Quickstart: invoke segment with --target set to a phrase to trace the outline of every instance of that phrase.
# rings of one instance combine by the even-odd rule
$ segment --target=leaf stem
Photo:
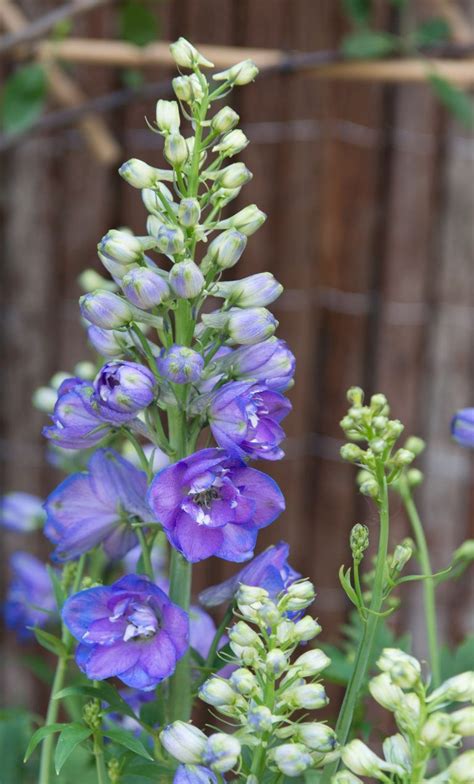
[[[99,784],[108,784],[108,778],[103,749],[103,741],[102,736],[99,732],[94,734],[94,753],[96,761],[97,780]]]

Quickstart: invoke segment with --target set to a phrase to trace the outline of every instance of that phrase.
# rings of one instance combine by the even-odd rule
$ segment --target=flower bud
[[[254,612],[252,608],[249,608],[249,618],[254,614],[256,622],[267,627],[273,626],[278,623],[281,617],[281,614],[275,603],[271,601],[266,601]]]
[[[411,769],[412,760],[409,747],[407,742],[401,734],[396,734],[386,738],[383,743],[383,750],[385,759],[390,763],[393,763],[402,767],[408,773]]]
[[[200,294],[204,287],[205,281],[201,271],[194,261],[190,260],[185,260],[174,265],[169,274],[169,282],[172,289],[178,297],[186,299],[192,299]]]
[[[398,420],[390,420],[387,425],[385,432],[385,437],[390,440],[394,441],[400,437],[404,430],[404,425]]]
[[[407,440],[403,447],[417,456],[418,456],[423,452],[426,446],[425,442],[422,438],[414,436],[410,436]]]
[[[331,784],[363,784],[362,780],[351,772],[347,770],[343,770],[338,772],[332,777]]]
[[[281,649],[276,648],[268,652],[265,662],[265,666],[268,673],[272,674],[278,677],[288,668],[288,661],[287,657]]]
[[[362,406],[364,401],[364,391],[360,387],[354,386],[349,388],[346,394],[346,398],[349,403],[353,406]]]
[[[379,489],[377,481],[371,477],[362,482],[359,487],[360,492],[364,495],[376,499],[379,493]]]
[[[397,707],[395,711],[395,717],[398,727],[405,732],[411,733],[415,732],[420,720],[421,710],[421,703],[419,698],[416,694],[411,692],[407,694],[401,692],[403,696],[402,701]]]
[[[220,153],[225,157],[231,157],[242,151],[249,143],[249,141],[241,129],[234,129],[225,135],[218,144],[213,147],[211,151]]]
[[[279,297],[283,290],[283,286],[277,282],[273,275],[269,272],[265,273],[258,273],[249,277],[234,281],[220,282],[213,287],[212,294],[213,296],[226,298],[227,302],[234,306],[243,308],[254,307],[262,307],[271,303]]]
[[[231,674],[229,680],[234,690],[243,696],[250,696],[256,693],[259,687],[255,676],[248,668],[239,668]]]
[[[199,696],[202,700],[215,707],[227,705],[232,705],[236,700],[237,695],[229,683],[224,679],[216,676],[212,676],[199,688]]]
[[[373,414],[376,415],[383,412],[388,403],[387,399],[385,395],[380,393],[378,393],[371,396],[370,403],[370,408]]]
[[[320,674],[331,663],[331,659],[320,649],[312,649],[301,654],[294,662],[292,666],[292,670],[297,671],[299,676],[304,678],[309,677],[314,677]]]
[[[457,548],[453,554],[453,563],[469,563],[474,561],[474,539],[464,541],[459,548]]]
[[[320,625],[310,616],[306,615],[295,624],[295,633],[299,642],[306,642],[312,639],[320,633],[321,629]]]
[[[213,207],[218,206],[220,210],[227,205],[231,201],[235,199],[239,194],[242,188],[225,188],[221,187],[214,191],[211,191],[210,202]]]
[[[211,129],[219,134],[224,134],[236,126],[240,119],[238,114],[229,106],[225,106],[217,112],[211,120]]]
[[[103,329],[92,324],[87,330],[88,340],[97,352],[103,356],[108,357],[117,357],[121,356],[125,353],[127,346],[130,342],[127,334],[122,332],[117,332],[110,329]]]
[[[448,778],[444,779],[449,784],[473,784],[472,772],[474,769],[474,749],[463,753],[453,761],[447,770]]]
[[[235,230],[228,230],[217,236],[210,244],[203,262],[203,268],[206,272],[214,263],[219,269],[227,269],[233,267],[238,261],[242,255],[247,243],[247,239],[245,235]]]
[[[194,227],[199,221],[201,212],[198,200],[194,198],[183,198],[179,205],[178,212],[178,219],[180,224],[185,227]]]
[[[259,71],[258,67],[249,59],[247,59],[238,63],[231,67],[223,71],[213,74],[213,79],[217,81],[229,81],[233,85],[242,86],[254,81]]]
[[[161,252],[167,255],[173,255],[181,252],[184,248],[184,234],[180,228],[173,228],[165,225],[161,225],[156,236],[157,246]]]
[[[260,646],[260,639],[257,633],[248,624],[243,621],[238,621],[229,631],[229,639],[239,645],[244,647],[257,645]]]
[[[233,342],[244,345],[251,345],[262,341],[273,335],[279,324],[271,312],[264,308],[254,308],[250,309],[230,309],[227,325],[228,333]]]
[[[403,701],[405,696],[401,688],[393,683],[390,677],[387,673],[383,673],[369,680],[369,690],[373,698],[381,705],[388,710],[393,711],[399,708]]]
[[[385,648],[377,662],[379,669],[387,673],[394,684],[404,689],[412,688],[420,680],[421,672],[421,668],[420,664],[416,658],[398,649],[390,648]]]
[[[133,319],[133,313],[128,304],[121,298],[112,292],[98,290],[84,295],[79,300],[81,312],[84,318],[96,326],[105,329],[116,329],[130,323]]]
[[[235,736],[222,733],[215,733],[209,737],[203,759],[213,770],[220,773],[224,773],[230,770],[236,766],[241,752],[241,748],[240,743]]]
[[[277,626],[275,632],[277,640],[280,646],[285,646],[290,645],[297,641],[298,639],[295,629],[295,625],[292,621],[282,620]]]
[[[451,432],[455,441],[464,447],[474,447],[474,408],[466,408],[457,412],[452,421],[451,426]]]
[[[175,168],[182,168],[188,157],[188,149],[185,138],[180,133],[171,133],[166,136],[164,144],[164,155],[167,161]]]
[[[251,235],[257,231],[265,221],[267,216],[254,203],[244,208],[234,215],[216,224],[215,229],[222,230],[232,228],[247,236]]]
[[[369,528],[365,525],[357,524],[351,529],[350,540],[350,545],[353,558],[355,561],[360,563],[366,550],[369,545]]]
[[[158,217],[162,215],[164,210],[163,203],[157,192],[159,190],[172,209],[175,207],[172,192],[162,183],[158,183],[155,189],[147,188],[142,189],[141,197],[144,205],[147,211]],[[158,229],[163,223],[160,219],[158,228],[151,236],[156,236]],[[154,222],[150,222],[152,226]]]
[[[77,363],[74,367],[73,374],[77,377],[84,380],[91,380],[95,377],[96,373],[96,367],[94,363],[87,361],[82,361]]]
[[[251,730],[258,733],[262,733],[271,731],[273,724],[273,716],[271,711],[266,705],[256,705],[255,703],[251,703],[247,716],[248,723]]]
[[[411,464],[415,458],[414,454],[408,450],[402,448],[397,450],[392,459],[395,466],[398,467],[404,467]]]
[[[335,732],[325,724],[321,722],[309,722],[297,724],[295,737],[311,750],[323,753],[329,753],[335,749],[337,745],[337,740]]]
[[[213,67],[213,63],[206,58],[188,41],[184,37],[180,37],[178,40],[170,45],[171,54],[177,65],[187,68],[195,68],[196,66]]]
[[[173,78],[172,83],[173,89],[175,94],[179,101],[189,102],[192,100],[193,94],[189,76],[180,76]]]
[[[127,183],[136,188],[142,189],[145,188],[153,188],[158,182],[160,175],[159,170],[136,158],[133,158],[122,164],[118,171],[120,175]]]
[[[377,777],[380,772],[387,771],[400,772],[402,776],[404,771],[396,765],[384,761],[375,754],[361,741],[357,739],[352,741],[342,749],[341,754],[342,762],[353,772],[359,775]]]
[[[450,715],[452,723],[453,732],[464,737],[474,735],[474,706],[469,706],[453,712]]]
[[[412,488],[416,487],[422,484],[424,477],[422,471],[416,468],[412,468],[407,471],[406,476],[409,487]]]
[[[104,255],[121,264],[127,265],[136,263],[143,258],[143,248],[138,238],[129,232],[118,230],[110,230],[101,240],[98,246],[98,250]]]
[[[303,684],[288,689],[283,692],[281,696],[281,703],[293,709],[298,709],[302,708],[310,710],[314,710],[322,708],[329,702],[324,687],[320,684]]]
[[[435,689],[427,699],[427,703],[444,703],[455,702],[474,701],[474,671],[468,671],[452,677],[445,681],[439,688]]]
[[[270,755],[270,759],[276,766],[280,772],[289,777],[295,777],[299,775],[309,768],[312,763],[312,758],[306,748],[302,744],[294,743],[285,743],[271,750]]]
[[[107,278],[105,278],[93,269],[85,269],[77,278],[80,287],[85,293],[89,293],[99,288],[111,291],[116,291],[117,287],[116,283]]]
[[[170,291],[168,284],[163,276],[152,270],[145,267],[138,267],[131,270],[125,274],[121,281],[121,285],[125,295],[132,304],[137,307],[145,310],[153,308],[169,297]]]
[[[156,388],[156,382],[153,373],[147,368],[137,363],[112,360],[103,366],[94,380],[94,389],[97,396],[103,405],[115,412],[122,414],[128,413],[132,414],[149,406],[154,399]]]
[[[159,130],[167,134],[172,134],[178,132],[180,125],[180,116],[178,103],[174,101],[159,99],[156,105],[156,122]]]
[[[42,386],[33,391],[32,398],[31,397],[33,406],[38,410],[44,413],[53,413],[57,400],[57,392],[50,387]]]
[[[247,667],[258,667],[260,663],[260,658],[259,653],[255,647],[241,646],[236,643],[231,641],[230,646],[238,661]]]
[[[292,583],[287,589],[285,593],[280,600],[279,605],[282,610],[287,610],[291,612],[297,612],[306,608],[315,600],[315,590],[313,584],[308,580]]]
[[[429,716],[422,729],[421,734],[421,741],[428,746],[432,748],[439,748],[445,746],[451,738],[453,734],[452,727],[452,722],[449,714],[441,712],[435,712]]]
[[[237,605],[252,605],[266,601],[269,597],[268,591],[263,588],[256,586],[241,584],[236,595]]]
[[[180,762],[190,764],[201,762],[203,753],[207,745],[207,736],[200,730],[191,724],[180,721],[176,721],[166,727],[160,734],[160,739],[162,744],[168,753]]]
[[[253,176],[244,163],[240,162],[238,163],[234,163],[220,170],[217,175],[216,180],[222,188],[233,189],[238,188],[249,182]]]
[[[199,353],[189,347],[177,345],[174,345],[166,349],[163,349],[157,361],[158,373],[168,380],[174,383],[180,384],[193,383],[200,378],[204,365],[204,359]]]
[[[365,452],[360,447],[355,444],[351,443],[347,443],[342,446],[340,450],[340,454],[342,459],[352,463],[361,463],[365,456]]]

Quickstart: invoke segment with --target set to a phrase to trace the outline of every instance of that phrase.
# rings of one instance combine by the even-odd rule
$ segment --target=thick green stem
[[[372,596],[366,624],[358,648],[354,668],[343,701],[336,726],[336,731],[340,744],[344,745],[348,739],[360,691],[366,678],[372,656],[375,637],[381,619],[376,613],[380,612],[382,607],[386,564],[389,536],[389,510],[387,482],[384,471],[384,465],[380,463],[377,470],[377,478],[379,486],[379,508],[380,530],[374,582]],[[325,768],[321,784],[327,784],[338,768],[338,761]]]
[[[56,723],[59,711],[60,701],[56,699],[56,695],[63,687],[66,674],[68,657],[65,656],[58,659],[57,665],[49,700],[44,726],[48,726],[52,724]],[[38,784],[49,784],[52,765],[52,759],[54,743],[54,737],[51,733],[45,739],[42,746]],[[74,594],[78,591],[82,578],[85,562],[85,555],[79,559],[73,586],[71,593]],[[64,623],[62,629],[62,640],[68,650],[72,642],[72,638]]]
[[[103,750],[103,743],[102,736],[97,732],[94,736],[94,753],[96,761],[96,765],[97,779],[98,784],[108,784],[108,778]]]
[[[169,687],[169,717],[171,721],[179,719],[183,721],[189,720],[191,713],[192,702],[191,687],[191,669],[190,652],[188,651],[177,663],[175,672],[170,680]],[[170,600],[188,612],[190,603],[192,572],[192,564],[185,560],[181,554],[173,549],[171,554],[170,573]]]
[[[399,481],[399,489],[412,529],[416,542],[419,562],[425,578],[423,581],[424,609],[427,639],[432,674],[433,686],[438,687],[441,682],[441,676],[438,637],[436,610],[435,585],[433,578],[433,574],[424,529],[411,493],[406,477],[402,476]]]

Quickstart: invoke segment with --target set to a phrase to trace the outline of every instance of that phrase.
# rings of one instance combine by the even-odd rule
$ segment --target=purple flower
[[[276,483],[264,473],[246,466],[241,460],[234,458],[224,450],[211,448],[199,451],[164,469],[155,476],[148,493],[148,501],[172,545],[181,552],[188,561],[197,562],[213,555],[231,561],[241,562],[251,557],[259,529],[270,524],[284,509],[284,498]]]
[[[43,435],[61,447],[73,449],[80,448],[87,448],[95,445],[103,438],[109,425],[99,418],[91,403],[91,398],[94,391],[90,383],[76,378],[65,379],[58,390],[58,397],[52,417],[54,425],[43,428]]]
[[[173,780],[173,784],[217,784],[218,781],[216,776],[209,768],[198,765],[180,765],[177,769]]]
[[[0,498],[0,525],[9,530],[17,532],[29,532],[34,530],[40,526],[44,520],[43,501],[37,496],[22,492],[11,492]]]
[[[295,358],[283,340],[272,337],[267,340],[257,344],[241,347],[235,350],[218,365],[240,380],[254,380],[263,384],[274,391],[283,392],[291,385],[295,369]]]
[[[174,345],[169,348],[163,349],[157,361],[158,371],[163,377],[172,382],[180,384],[191,383],[195,382],[200,378],[204,365],[204,358],[196,351],[186,346]]]
[[[474,448],[474,408],[465,408],[458,411],[452,420],[451,427],[451,431],[454,438],[461,446]]]
[[[201,604],[208,607],[212,607],[231,601],[241,584],[261,587],[268,591],[271,598],[275,598],[293,582],[302,576],[288,564],[289,545],[281,540],[277,545],[273,545],[257,556],[249,563],[244,566],[238,573],[229,579],[217,585],[204,590],[199,597]]]
[[[190,630],[190,646],[194,649],[205,659],[207,656],[216,632],[216,626],[211,616],[196,605],[191,605],[189,612]]]
[[[7,627],[16,631],[19,639],[26,640],[33,636],[31,631],[27,628],[32,626],[41,627],[45,626],[56,608],[56,604],[50,577],[45,564],[27,552],[16,552],[11,558],[10,563],[13,575],[8,591],[4,609]]]
[[[79,592],[68,599],[63,608],[62,615],[64,622],[72,634],[80,643],[76,652],[76,663],[90,680],[100,680],[116,676],[127,685],[147,692],[173,673],[177,662],[187,650],[189,634],[187,614],[169,600],[165,593],[148,579],[135,575],[128,575],[110,586],[96,587]]]
[[[152,403],[155,395],[156,387],[156,381],[152,373],[149,369],[138,363],[114,360],[105,364],[99,372],[94,382],[95,393],[101,415],[114,418],[118,415],[126,415],[127,419]]]
[[[58,560],[69,560],[82,554],[102,543],[107,554],[112,558],[122,558],[137,542],[136,535],[130,525],[131,520],[137,518],[143,521],[151,520],[151,513],[144,500],[147,486],[146,475],[110,449],[97,451],[88,462],[88,471],[71,475],[50,494],[45,504],[47,515],[45,534],[56,545],[55,556]]]
[[[124,293],[132,304],[141,309],[150,309],[158,305],[169,296],[170,290],[165,278],[154,270],[143,267],[136,267],[125,274],[121,282]]]
[[[247,456],[257,459],[279,460],[285,455],[278,445],[286,435],[278,423],[291,411],[291,403],[282,395],[269,389],[263,385],[250,382],[229,382],[212,395],[208,413],[210,426],[215,439],[220,446],[241,457]]]

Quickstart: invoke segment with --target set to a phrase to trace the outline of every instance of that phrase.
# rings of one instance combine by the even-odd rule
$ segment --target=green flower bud
[[[259,689],[258,682],[254,674],[248,668],[239,668],[231,674],[229,681],[234,690],[243,696],[252,696],[257,693]]]
[[[213,79],[217,81],[228,81],[233,85],[242,86],[254,81],[259,71],[258,67],[249,59],[247,59],[238,63],[231,67],[223,71],[213,74]]]
[[[97,289],[105,289],[113,292],[117,291],[117,284],[109,279],[102,277],[99,273],[92,269],[85,269],[79,276],[77,280],[81,288],[85,293],[89,293]]]
[[[320,633],[321,629],[320,625],[310,616],[306,615],[300,620],[295,623],[295,632],[297,639],[301,642],[306,642],[314,638]]]
[[[409,486],[413,488],[422,484],[424,477],[423,473],[419,469],[415,468],[412,468],[407,471],[406,478]]]
[[[102,712],[100,702],[99,700],[93,699],[86,703],[83,707],[82,712],[82,716],[85,724],[91,729],[95,731],[100,729],[102,722]]]
[[[359,387],[355,386],[348,389],[346,396],[349,403],[353,406],[359,407],[362,406],[364,399],[364,391]]]
[[[474,561],[474,539],[470,539],[465,541],[453,554],[453,562],[456,563],[464,562],[468,562]]]
[[[411,464],[415,458],[415,455],[411,452],[402,448],[397,450],[393,457],[392,461],[395,466],[399,467],[403,467],[407,466]]]
[[[386,429],[389,420],[386,416],[378,415],[373,418],[372,423],[373,428],[378,432],[382,432]]]
[[[439,687],[433,691],[431,695],[427,698],[427,703],[432,704],[446,704],[450,702],[455,702],[474,701],[474,671],[468,671],[452,677],[447,680]]]
[[[188,41],[184,37],[180,37],[178,40],[170,45],[170,52],[177,65],[182,67],[194,69],[197,66],[210,67],[214,67],[214,64],[206,58]]]
[[[215,114],[211,121],[211,129],[217,133],[222,134],[227,132],[233,128],[238,124],[240,117],[231,107],[225,106]]]
[[[174,101],[159,99],[156,105],[156,122],[159,129],[164,133],[169,134],[178,132],[180,125],[180,116],[178,103]]]
[[[231,228],[235,229],[248,237],[255,233],[265,221],[267,216],[254,203],[244,208],[234,215],[227,219],[221,221],[215,225],[215,229],[223,230]]]
[[[413,544],[411,540],[407,540],[396,546],[390,565],[392,572],[401,572],[413,555]]]
[[[403,447],[417,456],[421,454],[425,450],[426,444],[424,440],[418,437],[414,436],[410,436]]]
[[[462,754],[453,761],[447,770],[448,776],[449,777],[444,780],[450,784],[473,784],[472,772],[474,769],[474,750],[470,750]]]
[[[231,164],[218,172],[216,180],[221,187],[229,189],[233,189],[238,188],[249,182],[253,176],[247,167],[242,162]]]
[[[382,672],[387,672],[393,683],[404,689],[412,688],[420,681],[421,673],[421,666],[418,660],[414,657],[398,649],[392,648],[385,648],[377,661],[377,665]]]
[[[255,703],[251,703],[247,716],[249,727],[254,731],[258,733],[262,733],[271,731],[273,724],[273,716],[271,711],[266,705],[256,705]]]
[[[249,143],[249,141],[243,132],[239,129],[235,129],[224,135],[219,143],[212,148],[212,151],[221,153],[225,157],[231,157],[242,151]]]
[[[428,746],[432,748],[439,748],[445,746],[452,737],[452,723],[449,714],[440,712],[434,712],[427,720],[423,726],[421,733],[421,741]]]
[[[212,676],[200,687],[199,692],[200,699],[207,703],[216,707],[232,705],[236,702],[237,694],[232,687],[229,682],[222,678],[216,676]]]
[[[308,580],[292,583],[288,588],[285,594],[280,601],[279,606],[290,611],[297,611],[302,610],[309,606],[314,600],[316,595],[314,585]]]
[[[294,710],[301,709],[314,710],[322,708],[329,702],[324,687],[320,684],[303,684],[286,689],[281,695],[279,703],[279,707],[286,707]]]
[[[379,494],[379,489],[377,481],[373,478],[370,478],[361,483],[359,489],[362,494],[376,499]]]
[[[402,695],[401,702],[395,710],[394,713],[397,725],[400,729],[406,733],[412,733],[416,731],[420,720],[421,710],[421,705],[419,697],[414,693],[404,693],[400,690]]]
[[[39,411],[49,414],[53,412],[57,401],[57,392],[50,387],[43,386],[38,388],[33,392],[32,399],[32,405]]]
[[[157,247],[163,254],[172,255],[182,252],[184,248],[184,235],[181,229],[177,228],[173,228],[163,224],[159,229],[156,238]]]
[[[172,83],[173,89],[176,96],[180,101],[190,102],[193,96],[193,93],[191,85],[189,76],[181,76],[173,78]]]
[[[348,443],[342,446],[340,450],[340,454],[343,459],[349,462],[354,463],[359,463],[363,461],[365,457],[365,452],[359,447],[356,444]]]
[[[456,711],[455,711],[450,714],[450,718],[452,723],[453,732],[463,737],[474,735],[474,706],[469,706]]]
[[[360,562],[362,560],[363,556],[369,545],[369,530],[367,525],[357,524],[351,529],[350,540],[350,545],[352,554],[354,561]]]
[[[390,420],[386,426],[385,435],[386,439],[393,441],[399,438],[402,433],[404,429],[404,425],[398,420]]]
[[[386,396],[380,393],[378,393],[371,396],[370,403],[370,408],[373,415],[377,415],[383,412],[388,404]]]
[[[387,443],[382,438],[378,438],[370,441],[370,448],[375,455],[381,455],[385,451],[387,447]]]
[[[194,198],[185,198],[180,203],[178,209],[178,219],[181,225],[187,227],[194,227],[199,221],[201,212],[198,200]]]
[[[185,138],[181,134],[173,132],[166,136],[164,144],[164,155],[168,162],[175,168],[182,168],[188,157],[188,149]]]
[[[333,776],[331,780],[331,784],[363,784],[362,780],[351,772],[347,770],[343,770],[338,772]]]

